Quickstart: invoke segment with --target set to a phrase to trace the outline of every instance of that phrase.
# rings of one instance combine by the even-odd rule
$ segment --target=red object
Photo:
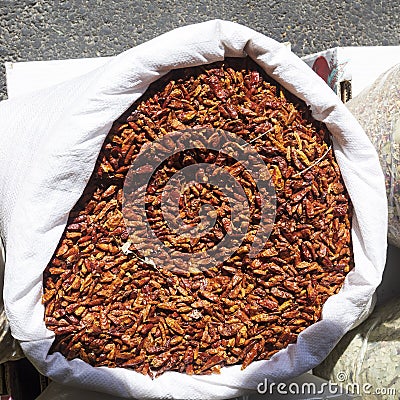
[[[325,57],[321,56],[319,56],[314,62],[312,68],[324,81],[328,83],[328,78],[331,72],[331,70],[327,61]]]

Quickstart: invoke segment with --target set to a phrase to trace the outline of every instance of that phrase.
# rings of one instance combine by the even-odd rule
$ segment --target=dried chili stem
[[[326,150],[322,156],[315,161],[309,166],[303,170],[299,172],[294,175],[293,174],[293,178],[297,177],[301,175],[312,168],[313,167],[319,163],[325,158],[328,153],[332,148],[332,145],[330,145],[327,150]]]

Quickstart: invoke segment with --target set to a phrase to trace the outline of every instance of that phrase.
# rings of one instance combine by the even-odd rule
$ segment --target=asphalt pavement
[[[400,3],[396,0],[380,0],[312,1],[308,0],[260,1],[208,0],[204,1],[174,0],[105,1],[101,0],[82,0],[64,1],[28,0],[22,1],[0,0],[0,99],[6,99],[4,61],[28,61],[116,55],[125,50],[179,26],[195,23],[217,18],[233,21],[246,25],[279,41],[291,41],[293,52],[301,56],[336,46],[363,45],[400,45]]]

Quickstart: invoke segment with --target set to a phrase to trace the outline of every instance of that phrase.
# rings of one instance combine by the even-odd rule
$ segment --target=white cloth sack
[[[122,53],[91,73],[33,94],[0,103],[0,232],[7,248],[4,300],[13,336],[19,340],[26,355],[41,372],[57,382],[128,398],[223,399],[240,395],[247,389],[254,389],[265,379],[278,381],[299,375],[320,363],[346,331],[363,319],[370,310],[372,295],[381,279],[386,253],[387,206],[383,176],[376,152],[358,123],[327,85],[305,64],[283,45],[248,28],[234,23],[216,20],[195,25],[182,27]],[[155,380],[127,369],[94,368],[80,360],[67,361],[60,353],[47,355],[55,334],[46,328],[43,320],[44,308],[41,303],[42,273],[51,258],[65,227],[69,213],[85,188],[104,140],[114,120],[145,92],[149,85],[172,69],[214,62],[227,57],[242,57],[248,54],[272,77],[287,89],[310,105],[315,118],[324,122],[332,134],[335,153],[354,207],[352,236],[355,261],[355,269],[349,273],[340,293],[330,298],[323,307],[323,319],[301,333],[296,344],[290,345],[269,360],[254,362],[242,372],[239,365],[223,368],[220,375],[193,376],[168,371]]]

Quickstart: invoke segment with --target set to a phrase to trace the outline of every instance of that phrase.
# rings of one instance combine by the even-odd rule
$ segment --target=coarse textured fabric
[[[385,175],[388,204],[388,239],[390,243],[400,248],[400,64],[397,64],[381,75],[373,84],[366,88],[358,95],[347,103],[346,106],[357,119],[365,131],[378,152],[379,158]]]
[[[370,393],[365,393],[365,397],[372,400],[391,399],[397,399],[400,392],[400,332],[399,328],[400,320],[400,298],[394,298],[388,302],[377,307],[367,320],[357,328],[346,334],[327,358],[313,371],[316,375],[331,381],[345,385],[357,384],[361,387],[370,388]]]
[[[344,334],[363,319],[370,311],[372,295],[381,279],[386,256],[387,207],[384,180],[376,152],[359,124],[331,90],[309,67],[283,45],[248,28],[231,22],[216,20],[179,28],[125,52],[91,73],[31,95],[0,103],[0,161],[0,232],[5,242],[7,256],[4,298],[12,333],[20,342],[25,353],[41,372],[57,382],[128,398],[224,399],[242,394],[247,389],[255,389],[264,379],[281,380],[299,375],[320,363]],[[243,57],[248,55],[255,60],[269,75],[310,106],[315,118],[324,122],[333,136],[335,154],[354,207],[352,233],[355,267],[348,275],[340,293],[328,299],[323,308],[323,319],[299,334],[297,343],[290,345],[269,360],[255,362],[243,371],[237,366],[224,367],[219,375],[197,376],[168,372],[156,379],[125,369],[95,368],[77,359],[68,362],[60,353],[47,355],[55,334],[46,328],[43,320],[44,308],[41,302],[43,271],[51,258],[65,227],[69,213],[87,184],[102,144],[114,120],[145,92],[149,85],[172,69],[209,63],[222,60],[226,57]]]

